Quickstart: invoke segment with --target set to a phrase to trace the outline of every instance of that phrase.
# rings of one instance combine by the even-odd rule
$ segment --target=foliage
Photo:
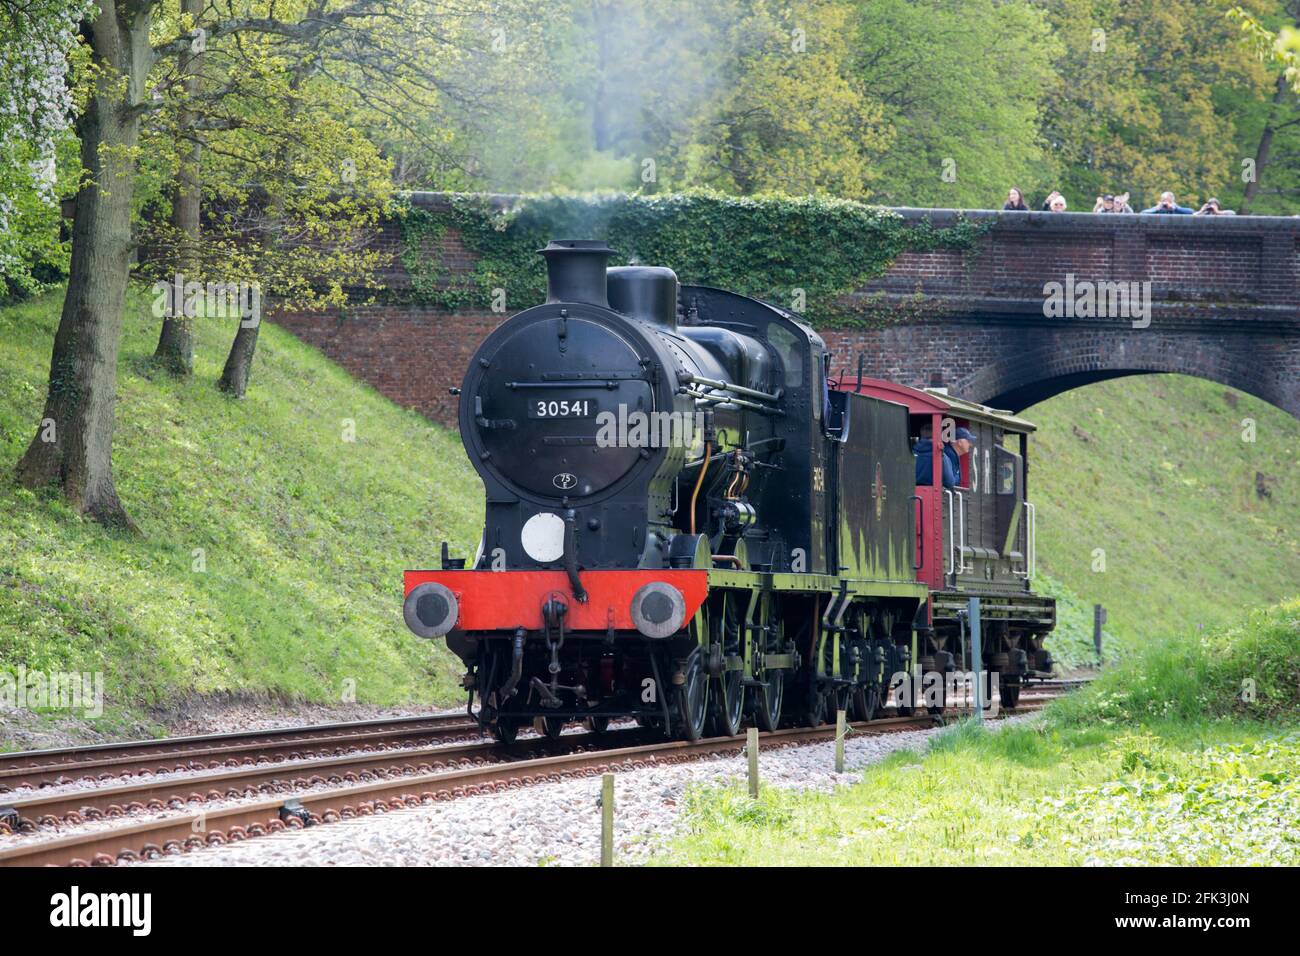
[[[872,198],[890,205],[978,208],[999,207],[1009,187],[1016,184],[1028,194],[1044,193],[1056,183],[1040,138],[1044,99],[1054,80],[1054,60],[1062,52],[1042,10],[1035,5],[997,0],[865,0],[854,5],[859,34],[854,45],[855,69],[868,96],[883,106],[882,122],[895,133],[893,144],[877,159]]]
[[[1058,833],[1062,851],[1085,865],[1176,865],[1180,866],[1289,865],[1300,863],[1300,840],[1293,824],[1300,812],[1300,736],[1270,737],[1245,744],[1228,744],[1174,757],[1165,753],[1159,740],[1145,734],[1119,738],[1113,748],[1120,753],[1121,772],[1108,781],[1043,801],[1038,840]],[[1021,840],[1036,839],[1029,832]]]
[[[312,23],[312,9],[301,4],[274,9],[291,34],[220,34],[225,17],[219,14],[203,28],[170,8],[157,13],[156,37],[197,37],[200,28],[213,34],[198,40],[202,53],[193,69],[202,77],[198,90],[186,88],[173,61],[162,59],[151,77],[157,94],[142,133],[142,170],[137,182],[138,231],[144,252],[135,271],[139,278],[167,281],[189,269],[188,281],[255,282],[289,308],[346,303],[345,285],[370,281],[386,257],[366,243],[392,195],[392,165],[356,127],[356,120],[371,104],[349,85],[345,52],[308,33],[294,37],[290,31]],[[197,174],[204,212],[202,241],[195,244],[171,223],[171,191],[191,140],[202,142]],[[379,17],[368,35],[368,54],[403,24]],[[271,16],[270,8],[255,4],[247,13]]]
[[[1210,716],[1246,715],[1261,719],[1300,719],[1300,597],[1269,608],[1251,611],[1245,621],[1178,640],[1155,642],[1128,656],[1119,667],[1107,671],[1084,691],[1059,704],[1061,716],[1071,721],[1124,725],[1147,719],[1167,718],[1189,720]]]
[[[855,72],[851,6],[837,0],[751,0],[744,4],[728,4],[736,13],[719,29],[723,54],[710,92],[675,130],[667,143],[664,182],[669,186],[702,186],[746,195],[767,192],[832,195],[847,198],[867,198],[878,175],[876,160],[890,145],[892,134],[883,120],[880,104],[868,96]]]
[[[1057,80],[1045,113],[1044,134],[1064,172],[1063,188],[1076,208],[1102,193],[1132,191],[1134,209],[1153,204],[1161,190],[1172,190],[1186,200],[1223,191],[1242,170],[1233,115],[1216,108],[1215,93],[1227,89],[1248,88],[1262,98],[1268,81],[1267,72],[1240,44],[1237,31],[1223,16],[1227,5],[1199,0],[1053,0],[1045,6],[1064,48],[1057,66]]]
[[[1296,865],[1300,860],[1300,844],[1293,822],[1300,809],[1300,736],[1266,726],[1228,722],[1189,724],[1159,723],[1134,732],[1047,723],[988,729],[967,721],[936,736],[924,751],[902,751],[866,769],[858,783],[827,793],[789,791],[766,785],[755,802],[737,786],[691,788],[682,827],[653,862],[675,865]]]
[[[86,0],[0,0],[0,300],[7,294],[31,294],[66,267],[67,247],[59,238],[60,200],[75,190],[77,166],[69,168],[76,146],[68,128],[74,106],[68,64],[77,58],[74,31],[77,23],[92,7]]]
[[[352,680],[360,702],[451,702],[461,698],[452,657],[444,650],[410,636],[401,620],[402,568],[426,566],[444,538],[461,554],[475,545],[481,528],[482,489],[454,434],[388,402],[277,326],[263,326],[256,373],[265,386],[231,404],[207,384],[220,370],[235,320],[196,319],[196,379],[178,381],[149,363],[157,331],[146,290],[130,298],[119,373],[119,405],[114,458],[143,537],[110,532],[74,514],[58,500],[0,481],[0,669],[104,671],[109,708],[120,715],[194,694],[242,693],[337,704]],[[60,297],[55,292],[0,313],[0,458],[15,459],[41,403]],[[355,443],[344,438],[348,420],[355,423]]]
[[[614,194],[515,197],[507,200],[471,195],[453,196],[447,214],[414,207],[403,214],[403,262],[412,276],[414,294],[422,303],[450,308],[489,308],[496,289],[504,289],[509,310],[542,300],[546,275],[537,250],[556,237],[604,238],[616,253],[615,263],[640,262],[670,266],[684,283],[709,284],[749,294],[804,313],[815,324],[847,324],[856,318],[849,306],[837,300],[883,272],[898,254],[908,249],[970,248],[988,225],[962,221],[948,228],[909,224],[895,213],[845,200],[776,197],[734,198],[708,191],[654,196]],[[439,259],[437,241],[450,228],[479,259],[470,274],[455,274]]]

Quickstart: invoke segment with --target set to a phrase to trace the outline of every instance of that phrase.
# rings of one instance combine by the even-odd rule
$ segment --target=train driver
[[[960,427],[956,430],[953,442],[943,444],[942,481],[944,487],[958,487],[961,482],[960,457],[969,453],[975,446],[975,435],[966,428]],[[914,448],[916,461],[915,470],[915,478],[917,486],[928,486],[932,484],[932,465],[933,443],[931,439],[932,430],[929,425],[924,425],[921,430],[919,439]]]

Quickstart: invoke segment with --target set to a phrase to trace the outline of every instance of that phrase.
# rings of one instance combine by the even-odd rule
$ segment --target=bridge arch
[[[1297,348],[1294,343],[1257,336],[1166,334],[1148,328],[1126,331],[1106,330],[1053,334],[1040,328],[1032,341],[1022,341],[997,355],[989,364],[951,383],[954,392],[996,407],[1018,411],[1071,389],[1113,378],[1152,373],[1176,373],[1202,378],[1249,393],[1300,418],[1300,382],[1287,373],[1289,353],[1293,363]]]

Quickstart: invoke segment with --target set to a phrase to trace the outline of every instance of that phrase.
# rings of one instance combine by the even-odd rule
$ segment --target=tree
[[[69,167],[73,142],[68,130],[73,103],[72,92],[67,78],[70,56],[74,53],[76,25],[87,11],[84,0],[0,0],[0,297],[7,288],[20,292],[33,292],[41,285],[41,272],[62,269],[67,250],[58,239],[59,200],[61,196],[59,172]]]
[[[137,4],[127,0],[97,0],[97,15],[82,24],[82,34],[91,49],[92,89],[76,125],[85,179],[76,199],[68,289],[54,345],[46,404],[36,435],[18,466],[19,481],[33,488],[57,482],[75,508],[107,524],[129,524],[112,479],[111,459],[117,355],[131,252],[131,202],[144,82],[154,57],[148,43],[151,3]]]
[[[111,458],[117,357],[125,297],[137,237],[131,227],[137,209],[142,133],[155,145],[172,144],[161,162],[176,165],[177,129],[186,144],[203,135],[202,168],[213,175],[201,188],[219,204],[205,220],[204,262],[215,263],[223,284],[276,282],[275,293],[313,303],[346,299],[345,282],[377,264],[379,255],[356,242],[362,223],[373,222],[385,202],[388,165],[339,115],[366,95],[371,109],[392,111],[396,96],[417,111],[438,82],[426,65],[456,42],[445,30],[484,12],[470,0],[421,0],[417,4],[375,0],[304,0],[204,7],[204,20],[191,27],[192,12],[163,11],[158,0],[96,0],[95,15],[80,26],[88,52],[86,104],[76,123],[84,178],[76,198],[68,286],[54,346],[46,404],[35,436],[18,466],[18,479],[30,488],[56,484],[74,508],[106,524],[131,525],[113,481]],[[190,89],[178,64],[199,37],[205,45],[203,89]],[[143,275],[164,273],[181,261],[164,243],[142,259]],[[260,169],[282,143],[284,162],[271,167],[290,173],[273,183],[229,174]],[[312,126],[284,125],[291,109],[309,95],[323,106],[311,115]],[[293,89],[291,67],[314,51],[313,74]]]
[[[893,139],[879,102],[870,97],[853,69],[853,7],[837,0],[800,0],[791,4],[771,0],[752,0],[734,7],[718,28],[717,76],[706,85],[707,94],[669,133],[667,176],[670,185],[701,185],[742,193],[773,191],[794,195],[816,193],[852,198],[868,197],[879,174],[877,160]],[[670,111],[657,109],[657,115],[667,120]]]
[[[177,155],[172,203],[172,236],[178,273],[196,276],[200,274],[201,253],[199,246],[201,235],[202,189],[201,175],[202,141],[197,131],[198,119],[194,106],[202,86],[202,56],[206,46],[206,36],[196,35],[188,46],[178,53],[176,69],[182,95],[175,111],[175,128]],[[164,316],[154,359],[177,376],[188,376],[193,370],[194,352],[193,319],[181,313]],[[205,0],[180,0],[181,23],[184,27],[193,28],[203,11]]]
[[[1224,7],[1202,0],[1051,0],[1045,8],[1064,46],[1055,68],[1060,78],[1045,104],[1044,137],[1064,176],[1060,187],[1077,205],[1105,192],[1132,191],[1135,206],[1167,189],[1185,198],[1221,191],[1241,171],[1234,116],[1218,104],[1226,91],[1261,90],[1268,77],[1260,65],[1238,42],[1237,32],[1223,15]]]
[[[878,160],[877,200],[893,205],[981,208],[999,203],[1011,185],[1034,190],[1051,183],[1052,173],[1040,136],[1045,93],[1055,82],[1053,62],[1061,50],[1041,9],[1027,3],[996,0],[862,0],[857,4],[855,70],[869,96],[883,104],[883,119],[895,132],[895,142]]]
[[[1271,90],[1266,99],[1245,104],[1238,114],[1244,117],[1242,143],[1251,161],[1242,177],[1245,181],[1236,204],[1239,212],[1289,214],[1295,207],[1295,199],[1300,196],[1300,55],[1300,0],[1287,0],[1265,18],[1271,22],[1266,25],[1249,12],[1237,7],[1230,11],[1229,18],[1239,24],[1247,41],[1270,71]]]

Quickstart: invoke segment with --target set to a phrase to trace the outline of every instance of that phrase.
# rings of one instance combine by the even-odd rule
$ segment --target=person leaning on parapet
[[[1155,206],[1142,210],[1142,214],[1170,214],[1189,215],[1193,214],[1193,209],[1177,205],[1174,194],[1170,191],[1166,191],[1161,194],[1159,203]]]
[[[1226,210],[1221,208],[1218,198],[1211,198],[1196,211],[1193,215],[1201,216],[1206,215],[1216,215],[1235,216],[1236,212],[1232,210]]]
[[[1133,209],[1128,203],[1128,193],[1117,195],[1107,194],[1097,198],[1093,211],[1095,213],[1117,214],[1122,213],[1133,213]]]
[[[1007,200],[1001,208],[1005,211],[1029,211],[1029,207],[1024,200],[1023,193],[1018,187],[1013,187],[1009,189]]]
[[[1042,211],[1051,211],[1053,202],[1059,198],[1064,199],[1059,191],[1054,190],[1048,194],[1041,206]]]
[[[1050,197],[1048,207],[1050,212],[1057,213],[1062,213],[1066,211],[1067,205],[1065,197],[1058,193]]]

